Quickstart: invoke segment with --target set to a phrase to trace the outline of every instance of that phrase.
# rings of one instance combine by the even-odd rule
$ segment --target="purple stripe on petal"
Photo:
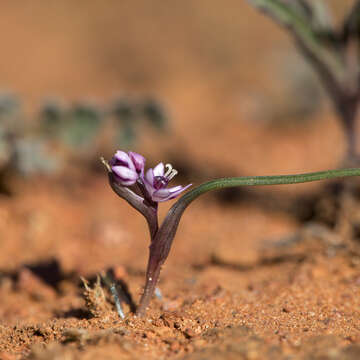
[[[178,186],[173,187],[166,189],[171,193],[178,192],[178,191],[183,189],[184,188],[180,185]]]
[[[134,152],[129,151],[129,153],[128,154],[133,163],[135,167],[137,172],[142,174],[144,170],[145,162],[145,158],[141,155]]]
[[[154,192],[152,196],[153,201],[160,202],[170,200],[175,198],[179,195],[184,191],[189,188],[192,184],[190,184],[184,187],[180,186],[176,186],[171,188],[165,189],[161,189]]]
[[[168,200],[176,198],[178,196],[184,191],[189,188],[192,184],[190,184],[184,187],[181,187],[181,189],[174,191],[172,191],[170,196],[169,196]]]
[[[134,171],[124,166],[114,166],[113,165],[112,170],[117,177],[117,178],[122,185],[130,185],[134,184],[137,180],[138,178],[138,174]]]
[[[192,182],[191,184],[189,184],[182,188],[184,189],[181,191],[184,191],[188,189],[188,188],[192,186]]]
[[[116,152],[114,156],[115,160],[115,165],[125,166],[135,171],[135,166],[127,153],[119,150],[119,151]]]
[[[168,200],[170,195],[171,195],[170,191],[167,189],[162,189],[155,191],[152,195],[152,200],[156,202],[161,202],[166,201]]]

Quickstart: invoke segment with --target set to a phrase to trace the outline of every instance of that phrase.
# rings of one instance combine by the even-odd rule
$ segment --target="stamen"
[[[167,180],[169,181],[175,176],[178,174],[178,171],[174,169],[172,169],[171,173],[167,176]]]
[[[174,169],[173,168],[171,164],[166,164],[165,167],[167,169],[164,175],[164,176],[167,180],[168,181],[169,181],[175,176],[178,174],[178,171]]]
[[[171,164],[166,164],[165,167],[167,169],[164,175],[166,178],[172,173],[173,168]]]

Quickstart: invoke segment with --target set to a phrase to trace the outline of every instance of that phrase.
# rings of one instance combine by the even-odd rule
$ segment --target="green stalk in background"
[[[360,0],[356,0],[348,14],[338,28],[332,23],[330,13],[322,0],[247,0],[254,6],[268,15],[286,29],[293,38],[297,47],[318,75],[334,106],[345,133],[348,147],[344,163],[350,163],[354,160],[358,162],[359,158],[356,149],[357,138],[355,130],[360,101]]]

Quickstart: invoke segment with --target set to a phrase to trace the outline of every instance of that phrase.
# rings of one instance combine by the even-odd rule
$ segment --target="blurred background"
[[[119,322],[111,300],[106,315],[93,319],[80,276],[84,276],[92,285],[99,273],[109,269],[136,304],[142,292],[148,255],[149,236],[145,220],[112,192],[100,156],[110,159],[117,149],[136,151],[146,157],[148,168],[160,162],[171,163],[179,172],[173,184],[194,185],[217,177],[300,173],[341,167],[347,151],[344,129],[316,75],[295,46],[288,32],[252,6],[256,0],[184,0],[180,1],[142,0],[59,0],[1,1],[0,23],[0,359],[26,358],[32,343],[58,343],[60,351],[76,348],[64,341],[64,328],[104,329],[120,325],[133,342],[122,342],[123,329],[104,342],[90,341],[79,329],[79,353],[85,355],[87,345],[96,352],[93,359],[112,358],[120,352],[128,359],[135,348],[142,351],[132,358],[166,358],[180,351],[191,352],[209,345],[218,352],[216,340],[227,339],[235,345],[240,357],[255,358],[258,350],[254,343],[262,335],[272,359],[277,350],[272,345],[299,351],[302,339],[331,335],[322,343],[333,359],[333,336],[341,336],[339,344],[359,344],[359,266],[360,212],[360,189],[348,180],[337,183],[325,182],[274,187],[244,188],[208,194],[193,203],[183,216],[169,257],[162,271],[160,283],[164,301],[153,300],[150,315],[156,322]],[[336,31],[355,1],[351,0],[324,0],[332,10]],[[338,38],[322,32],[315,33],[324,49],[346,54]],[[254,330],[256,335],[241,341],[250,349],[247,357],[237,335],[230,337],[228,331],[244,334]],[[359,9],[355,13],[355,38],[359,39]],[[160,205],[160,218],[164,216],[173,202]],[[30,357],[36,359],[61,358],[44,354]],[[317,355],[310,342],[309,359]],[[108,344],[108,356],[98,354]],[[354,33],[345,42],[351,49]],[[303,9],[312,26],[316,21]],[[167,319],[166,311],[180,312]],[[17,352],[18,357],[7,355],[1,351]],[[359,74],[359,61],[351,69]],[[312,5],[319,4],[319,0],[308,0]],[[293,0],[281,1],[296,6]]]
[[[226,175],[280,173],[334,167],[343,151],[341,130],[328,107],[316,77],[295,49],[290,38],[281,28],[255,10],[245,1],[230,1],[225,5],[219,1],[182,2],[178,4],[165,4],[159,1],[110,1],[105,5],[95,1],[74,3],[70,1],[54,2],[36,1],[29,4],[4,3],[0,17],[0,35],[2,47],[0,62],[0,120],[11,117],[12,124],[2,125],[22,140],[17,146],[16,153],[27,153],[20,170],[26,173],[39,169],[54,172],[70,159],[62,154],[70,144],[73,152],[97,160],[100,153],[109,156],[118,148],[132,148],[156,159],[173,157],[211,176]],[[9,158],[5,151],[10,151],[6,131],[2,128],[1,158],[3,166]],[[340,19],[352,1],[330,1]],[[38,161],[34,158],[51,146],[52,156]]]
[[[345,149],[343,132],[316,76],[298,53],[285,31],[244,1],[184,1],[180,2],[146,1],[65,1],[4,2],[0,14],[0,40],[2,51],[0,59],[0,159],[1,197],[0,230],[2,229],[3,264],[32,260],[54,254],[71,267],[80,266],[84,251],[93,254],[92,268],[99,269],[109,263],[130,259],[126,253],[135,246],[126,236],[136,229],[130,239],[139,238],[139,245],[143,250],[145,225],[136,217],[119,223],[119,211],[124,218],[133,212],[110,192],[99,156],[110,158],[117,149],[130,149],[143,154],[151,166],[160,161],[169,162],[180,171],[178,182],[195,184],[213,177],[281,174],[335,168],[342,157]],[[327,1],[340,20],[353,1]],[[308,191],[310,185],[269,189],[287,194]],[[188,224],[189,233],[201,234],[207,228],[211,210],[208,206],[207,218],[198,222],[198,233]],[[281,215],[280,226],[274,225],[275,232],[286,232],[294,221]],[[250,229],[254,220],[264,232],[272,232],[261,227],[261,221],[269,221],[262,216],[244,220]],[[140,258],[136,250],[131,250],[141,266],[145,266],[146,250]],[[109,242],[109,251],[97,256],[104,240]],[[214,219],[224,210],[214,205]],[[244,210],[236,207],[232,216],[239,217]],[[228,227],[233,237],[238,233],[238,227]],[[93,249],[89,238],[100,242]],[[213,230],[224,227],[220,220]],[[79,255],[68,258],[68,251]],[[19,246],[23,247],[23,254],[19,255]],[[49,230],[56,238],[49,239]]]

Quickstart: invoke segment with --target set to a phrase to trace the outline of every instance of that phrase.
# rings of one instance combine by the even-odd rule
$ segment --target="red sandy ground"
[[[320,184],[256,190],[257,200],[225,205],[213,196],[207,196],[194,203],[184,215],[169,258],[163,269],[160,284],[164,300],[154,300],[145,319],[137,319],[126,307],[127,319],[120,321],[111,302],[103,303],[97,317],[91,317],[85,302],[80,276],[93,279],[102,271],[111,268],[127,286],[136,303],[141,295],[147,258],[147,230],[143,219],[111,192],[104,174],[89,174],[81,168],[55,179],[12,180],[12,197],[0,196],[0,359],[164,359],[172,356],[181,359],[358,359],[360,355],[359,293],[360,289],[359,257],[355,242],[345,230],[358,218],[359,206],[342,202],[342,220],[333,232],[306,235],[304,241],[287,248],[276,248],[270,245],[302,228],[292,213],[279,210],[275,204],[266,207],[260,199],[272,198],[279,203],[320,188]],[[276,94],[271,99],[286,108],[291,101],[282,90],[273,58],[294,51],[288,39],[277,27],[250,8],[246,2],[228,1],[226,7],[219,1],[184,2],[171,6],[159,1],[107,2],[107,6],[94,2],[84,4],[65,1],[55,5],[40,1],[20,5],[11,1],[3,5],[0,17],[0,38],[3,45],[0,60],[1,83],[24,96],[32,109],[43,95],[54,93],[71,100],[92,95],[108,100],[117,90],[136,95],[150,93],[165,101],[172,119],[172,127],[167,138],[144,131],[136,149],[147,155],[152,164],[160,160],[188,166],[189,174],[181,182],[203,180],[212,176],[273,174],[299,172],[336,167],[345,151],[341,130],[328,106],[306,120],[275,125],[251,121],[252,109],[245,100],[248,93]],[[48,265],[39,275],[39,264]],[[345,247],[332,245],[335,240]]]

